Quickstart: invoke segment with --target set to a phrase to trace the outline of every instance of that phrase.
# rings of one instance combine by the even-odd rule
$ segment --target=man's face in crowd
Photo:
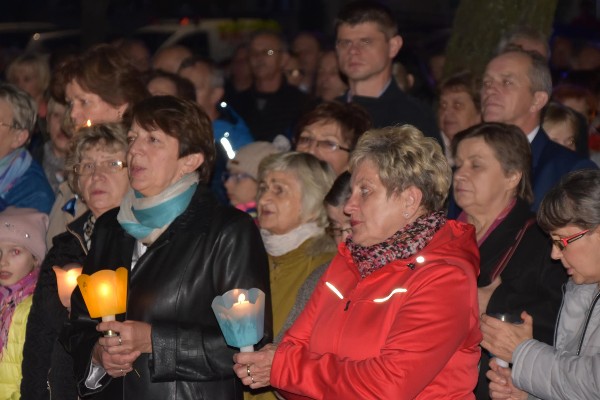
[[[487,122],[500,122],[512,124],[522,127],[524,122],[531,118],[531,114],[536,112],[534,92],[531,87],[531,82],[528,75],[528,71],[531,66],[531,62],[526,55],[514,52],[509,52],[498,56],[489,62],[484,73],[481,92],[483,120]]]
[[[366,22],[353,25],[341,24],[337,30],[336,50],[341,71],[348,77],[350,81],[368,81],[370,78],[379,76],[387,71],[391,66],[392,59],[400,49],[402,42],[400,36],[395,36],[391,39],[388,39],[375,22]]]

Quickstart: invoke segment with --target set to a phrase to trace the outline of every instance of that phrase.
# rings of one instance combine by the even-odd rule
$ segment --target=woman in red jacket
[[[339,248],[339,252],[317,286],[305,309],[277,347],[270,345],[255,353],[241,353],[234,356],[236,374],[252,389],[272,385],[287,399],[472,399],[477,377],[480,338],[477,297],[478,252],[473,227],[459,222],[447,221],[442,210],[450,183],[450,169],[439,145],[411,125],[369,131],[362,136],[351,157],[351,195],[344,210],[351,218],[352,234]]]

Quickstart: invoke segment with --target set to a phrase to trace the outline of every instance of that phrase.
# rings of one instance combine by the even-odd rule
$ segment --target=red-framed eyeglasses
[[[564,238],[554,239],[552,241],[555,246],[561,251],[565,251],[563,250],[570,244],[580,239],[587,234],[590,230],[591,229],[587,229],[572,235]]]

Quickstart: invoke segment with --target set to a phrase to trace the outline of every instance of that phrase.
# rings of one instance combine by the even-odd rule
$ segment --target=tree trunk
[[[503,35],[518,26],[527,26],[549,35],[551,30],[558,0],[461,0],[455,15],[453,32],[446,50],[446,61],[444,71],[445,76],[467,69],[473,72],[477,76],[481,76],[488,61],[492,58]]]

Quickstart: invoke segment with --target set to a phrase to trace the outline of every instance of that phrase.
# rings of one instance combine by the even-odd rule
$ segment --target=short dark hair
[[[477,110],[480,110],[481,105],[480,84],[473,74],[469,71],[465,70],[452,75],[442,81],[439,85],[438,89],[440,96],[443,92],[452,91],[450,92],[465,91],[470,96]]]
[[[576,112],[570,108],[561,104],[561,103],[552,101],[545,107],[542,120],[542,125],[549,124],[557,124],[563,122],[570,126],[574,133],[573,139],[576,143],[580,128],[580,121]]]
[[[261,29],[252,33],[249,38],[248,43],[248,48],[250,49],[251,44],[257,37],[264,36],[269,36],[276,39],[279,43],[282,49],[272,49],[275,50],[280,50],[283,52],[289,52],[289,47],[286,39],[280,32],[270,29]]]
[[[398,34],[398,28],[396,20],[393,15],[392,11],[387,7],[379,2],[367,0],[360,0],[358,1],[350,2],[341,9],[335,21],[335,31],[337,32],[340,25],[345,24],[352,26],[363,23],[369,22],[373,22],[377,24],[382,32],[385,34],[388,40]]]
[[[520,182],[516,189],[516,197],[517,197],[529,203],[533,203],[533,191],[531,185],[531,148],[526,136],[521,129],[514,125],[494,122],[489,122],[476,125],[460,132],[452,139],[451,146],[452,155],[455,159],[459,144],[466,139],[475,138],[481,138],[491,147],[505,174],[515,172],[519,172],[522,174]]]
[[[195,101],[196,97],[195,89],[193,83],[187,79],[173,73],[161,70],[151,70],[144,74],[143,80],[147,86],[152,80],[159,78],[163,78],[168,80],[172,82],[175,86],[176,93],[178,97],[188,100]]]
[[[349,145],[352,150],[355,146],[359,137],[365,132],[371,128],[371,120],[367,111],[361,106],[355,103],[344,103],[332,101],[319,104],[316,108],[302,116],[296,127],[295,138],[296,142],[304,129],[308,126],[318,122],[334,122],[340,125],[342,137]]]
[[[343,206],[348,199],[351,193],[350,183],[351,179],[351,175],[347,170],[337,177],[324,199],[325,205],[329,205],[334,207],[338,207]]]
[[[216,155],[212,125],[210,118],[195,102],[171,96],[155,96],[146,99],[134,105],[129,113],[125,114],[125,125],[130,126],[135,122],[146,130],[160,129],[164,133],[177,139],[179,143],[179,158],[192,154],[201,153],[204,157],[204,161],[197,171],[201,182],[208,182],[213,169]]]
[[[547,233],[564,227],[568,225],[573,225],[585,229],[592,229],[600,224],[600,170],[578,170],[565,175],[558,184],[548,191],[541,203],[537,218],[539,226]]]
[[[209,82],[211,88],[220,88],[224,87],[225,83],[224,73],[218,65],[214,60],[208,57],[202,56],[193,56],[187,58],[183,60],[179,68],[178,72],[180,74],[183,69],[193,67],[197,64],[203,64],[208,67],[209,72],[210,76]]]

